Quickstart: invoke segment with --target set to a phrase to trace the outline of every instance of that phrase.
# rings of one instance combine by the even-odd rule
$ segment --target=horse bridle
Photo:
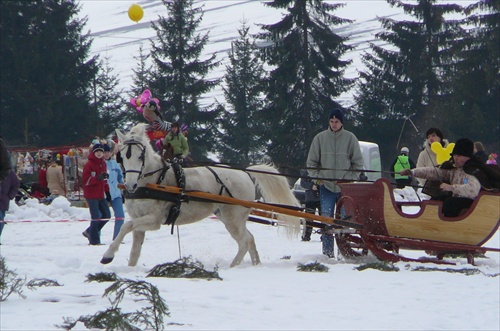
[[[143,174],[143,170],[145,165],[145,160],[146,146],[141,142],[132,138],[123,142],[124,147],[120,150],[121,154],[127,147],[127,151],[125,153],[125,158],[130,159],[132,154],[131,150],[132,146],[137,146],[141,149],[141,153],[139,158],[142,162],[140,170],[128,170],[124,168],[124,174],[131,173],[138,173],[138,179],[145,178],[150,176],[156,173],[161,171],[160,176],[157,181],[157,184],[161,184],[164,178],[167,171],[170,167],[164,159],[162,158],[163,167],[153,171]]]

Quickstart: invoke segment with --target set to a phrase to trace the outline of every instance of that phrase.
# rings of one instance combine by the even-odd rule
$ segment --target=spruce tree
[[[127,103],[126,113],[125,113],[124,117],[126,120],[125,124],[125,129],[130,128],[134,125],[140,122],[145,122],[144,118],[142,114],[136,110],[136,107],[129,103],[131,98],[136,98],[142,94],[144,90],[149,89],[150,83],[150,78],[152,74],[152,70],[150,64],[149,65],[150,54],[145,52],[142,43],[139,48],[139,54],[133,58],[137,61],[136,68],[132,68],[133,74],[133,83]]]
[[[363,53],[362,60],[367,69],[361,72],[356,97],[358,118],[363,125],[362,129],[371,138],[378,137],[377,141],[380,146],[386,162],[396,154],[402,146],[395,146],[406,118],[411,118],[421,133],[432,127],[441,128],[446,134],[450,102],[453,91],[450,71],[454,61],[454,43],[465,35],[458,20],[445,20],[445,14],[461,13],[462,7],[455,4],[436,4],[436,0],[420,0],[415,4],[407,4],[397,0],[387,0],[391,5],[402,8],[405,13],[415,18],[414,22],[408,19],[400,21],[389,18],[379,18],[384,30],[376,35],[378,42],[371,44],[371,53]],[[402,140],[411,150],[418,150],[423,138],[422,134],[417,136],[413,127],[408,122]],[[387,45],[380,46],[381,41]]]
[[[266,98],[268,102],[262,114],[269,128],[267,138],[270,142],[268,147],[269,155],[275,164],[293,166],[303,166],[305,162],[312,138],[321,130],[327,127],[329,110],[340,106],[334,99],[351,88],[353,81],[344,77],[344,71],[351,61],[342,60],[342,56],[353,47],[346,44],[347,38],[337,34],[332,30],[335,26],[350,23],[351,20],[340,18],[330,14],[344,4],[333,4],[319,0],[277,0],[264,3],[272,8],[288,10],[280,22],[262,26],[262,32],[258,34],[258,39],[270,45],[261,49],[261,57],[271,68],[266,89]]]
[[[96,121],[89,109],[91,98],[92,82],[97,72],[96,57],[89,59],[91,39],[82,33],[86,20],[76,18],[80,8],[74,1],[42,0],[37,2],[25,1],[1,1],[0,6],[0,29],[1,33],[0,54],[0,70],[2,74],[0,78],[1,116],[0,127],[2,134],[12,144],[26,144],[38,146],[46,146],[61,145],[79,141],[92,135],[95,129]]]
[[[113,74],[113,69],[110,65],[110,59],[107,55],[100,64],[100,72],[96,80],[96,97],[94,103],[91,107],[97,109],[99,121],[96,134],[100,137],[106,137],[111,134],[114,134],[114,129],[123,129],[124,123],[128,120],[125,116],[127,104],[123,96],[123,89],[119,89],[118,86],[120,82],[118,76]]]
[[[162,113],[167,120],[175,120],[188,125],[189,129],[188,137],[190,152],[193,159],[200,161],[205,159],[207,152],[215,148],[216,123],[217,111],[213,104],[206,106],[200,105],[202,97],[219,83],[218,79],[210,80],[205,78],[211,70],[219,65],[214,54],[203,61],[199,58],[208,41],[208,32],[203,35],[197,34],[197,29],[203,17],[202,7],[193,8],[193,0],[162,0],[169,13],[169,17],[159,17],[158,21],[151,24],[158,37],[158,42],[152,44],[153,74],[150,87],[153,95],[160,99]]]
[[[218,150],[221,156],[221,162],[228,163],[247,164],[262,162],[262,156],[265,152],[265,142],[262,137],[265,126],[258,121],[257,113],[263,109],[263,82],[265,73],[262,64],[256,55],[256,47],[255,42],[250,40],[249,33],[249,27],[243,22],[238,32],[240,38],[232,43],[231,51],[228,55],[230,64],[226,66],[226,72],[223,89],[227,105],[221,115],[221,126],[222,132]]]
[[[482,0],[468,7],[466,11],[468,15],[464,21],[464,25],[468,28],[468,33],[460,45],[460,51],[457,57],[461,60],[457,63],[454,84],[454,96],[453,113],[449,118],[454,131],[457,137],[468,137],[474,140],[480,140],[492,152],[500,150],[499,140],[500,132],[500,109],[499,105],[500,93],[500,1]]]

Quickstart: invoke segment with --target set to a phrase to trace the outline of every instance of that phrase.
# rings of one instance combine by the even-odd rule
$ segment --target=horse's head
[[[146,154],[151,147],[149,144],[149,140],[145,133],[146,124],[138,124],[132,128],[130,132],[123,134],[118,128],[116,131],[119,141],[120,146],[121,144],[120,152],[123,162],[125,178],[125,186],[128,192],[134,193],[138,186],[138,182],[144,175],[143,173],[146,160]]]

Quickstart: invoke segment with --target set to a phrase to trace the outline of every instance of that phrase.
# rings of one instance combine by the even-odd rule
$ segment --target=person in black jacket
[[[482,143],[478,141],[477,141],[475,142],[474,143],[474,156],[484,163],[488,160],[488,156],[486,152],[484,151],[484,147]]]
[[[11,162],[10,155],[9,151],[8,151],[2,136],[0,136],[0,182],[9,175],[13,167]]]
[[[320,215],[321,214],[320,205],[320,198],[319,189],[317,185],[309,178],[307,170],[301,169],[300,173],[301,177],[300,185],[305,189],[305,209],[307,213],[315,214],[317,209]],[[312,229],[311,222],[306,220],[306,223],[302,237],[302,241],[310,241],[311,237]]]

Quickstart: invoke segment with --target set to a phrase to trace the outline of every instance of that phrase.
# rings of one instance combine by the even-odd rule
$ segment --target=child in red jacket
[[[100,245],[100,231],[108,221],[110,217],[110,212],[106,196],[109,192],[109,187],[107,181],[108,176],[106,164],[104,157],[104,146],[98,143],[93,146],[91,154],[89,152],[88,160],[84,167],[82,175],[82,180],[84,196],[89,207],[91,218],[91,225],[81,234],[88,239],[90,245]]]

